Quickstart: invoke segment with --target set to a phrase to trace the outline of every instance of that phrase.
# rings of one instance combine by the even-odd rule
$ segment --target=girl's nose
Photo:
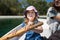
[[[31,17],[34,15],[30,14],[30,18]]]

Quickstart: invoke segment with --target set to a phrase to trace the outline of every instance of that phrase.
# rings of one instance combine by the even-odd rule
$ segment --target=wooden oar
[[[19,35],[20,36],[21,36],[28,31],[29,31],[39,26],[43,25],[43,23],[41,22],[37,22],[39,23],[29,26],[28,25],[22,28],[14,33],[9,34],[5,36],[2,36],[0,39],[1,40],[6,40],[10,39]]]

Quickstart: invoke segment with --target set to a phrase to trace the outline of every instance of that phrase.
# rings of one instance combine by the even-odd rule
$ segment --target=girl
[[[38,16],[38,14],[36,8],[34,6],[31,6],[27,7],[24,13],[25,17],[25,21],[22,23],[21,27],[23,27],[27,25],[37,24],[39,21],[37,20]],[[27,32],[26,31],[26,35],[25,40],[42,40],[42,38],[40,34],[41,33],[43,32],[43,28],[41,26],[36,28],[35,28]],[[40,22],[41,24],[43,23],[41,22]],[[29,27],[26,28],[29,29]]]
[[[29,6],[28,8],[27,6],[25,13],[24,12],[25,16],[26,20],[27,20],[26,24],[28,24],[28,25],[32,23],[33,21],[35,24],[39,22],[37,19],[38,18],[38,14],[37,11],[34,6]],[[32,30],[27,32],[26,35],[25,40],[42,40],[41,35],[40,37],[40,33],[44,30],[43,29],[42,27],[37,27],[39,28],[36,28]]]

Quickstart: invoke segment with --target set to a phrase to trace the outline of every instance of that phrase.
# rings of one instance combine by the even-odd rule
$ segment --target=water
[[[14,18],[16,19],[0,19],[0,38],[2,36],[15,27],[20,24],[23,20],[22,18],[18,19]]]

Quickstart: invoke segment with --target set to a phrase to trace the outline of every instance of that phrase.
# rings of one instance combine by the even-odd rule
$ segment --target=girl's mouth
[[[33,17],[32,13],[31,15],[30,13],[29,17]]]

